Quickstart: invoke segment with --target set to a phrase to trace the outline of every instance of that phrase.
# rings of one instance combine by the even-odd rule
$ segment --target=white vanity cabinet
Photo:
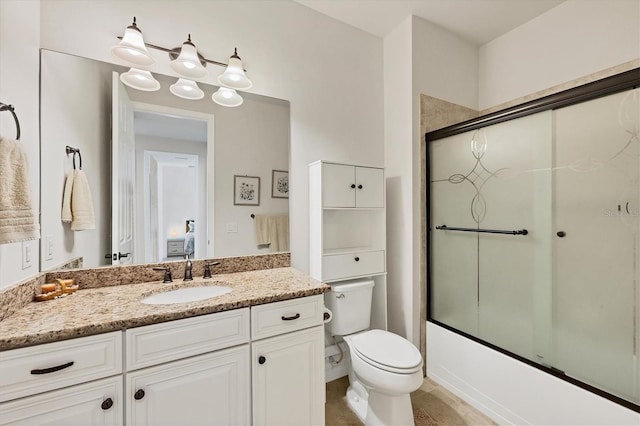
[[[125,377],[126,425],[202,424],[215,425],[250,424],[250,401],[249,330],[249,308],[235,310],[125,330],[127,369]]]
[[[352,279],[372,277],[375,281],[372,310],[372,327],[386,329],[386,222],[384,169],[380,168],[320,161],[309,164],[309,213],[310,217],[309,254],[309,274],[314,278],[328,283]]]
[[[57,425],[120,425],[123,419],[122,374],[122,332],[110,333],[0,352],[0,417],[0,424]]]
[[[323,295],[318,295],[252,307],[252,345],[251,364],[252,369],[253,425],[324,425],[325,384],[324,377],[324,356]]]

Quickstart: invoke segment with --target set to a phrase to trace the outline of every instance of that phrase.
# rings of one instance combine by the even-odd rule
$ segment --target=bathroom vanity
[[[196,279],[192,282],[144,283],[81,290],[72,296],[41,303],[32,303],[0,322],[0,424],[26,423],[35,424],[225,424],[324,424],[324,358],[323,293],[330,288],[289,267],[216,275],[213,280]],[[185,286],[222,285],[233,288],[230,293],[202,301],[159,305],[146,305],[139,302],[149,295]]]

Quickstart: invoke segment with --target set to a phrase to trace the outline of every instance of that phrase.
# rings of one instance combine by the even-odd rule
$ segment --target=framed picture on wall
[[[288,171],[276,170],[272,170],[272,198],[289,198],[289,190]]]
[[[260,203],[260,177],[236,175],[234,175],[234,205],[245,205],[258,206]]]

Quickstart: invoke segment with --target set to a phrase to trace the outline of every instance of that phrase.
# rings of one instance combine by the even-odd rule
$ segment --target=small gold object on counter
[[[53,299],[58,297],[65,296],[78,290],[79,286],[74,284],[73,279],[57,279],[57,284],[53,283],[49,283],[41,285],[41,294],[36,294],[34,298],[37,301],[44,301]]]

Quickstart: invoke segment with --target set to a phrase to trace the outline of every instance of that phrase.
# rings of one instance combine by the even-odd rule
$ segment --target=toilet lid
[[[422,358],[420,353],[412,343],[400,336],[383,330],[371,330],[355,336],[352,341],[353,348],[357,351],[359,356],[369,363],[383,369],[399,373],[406,372],[412,372],[421,367],[422,362]]]

